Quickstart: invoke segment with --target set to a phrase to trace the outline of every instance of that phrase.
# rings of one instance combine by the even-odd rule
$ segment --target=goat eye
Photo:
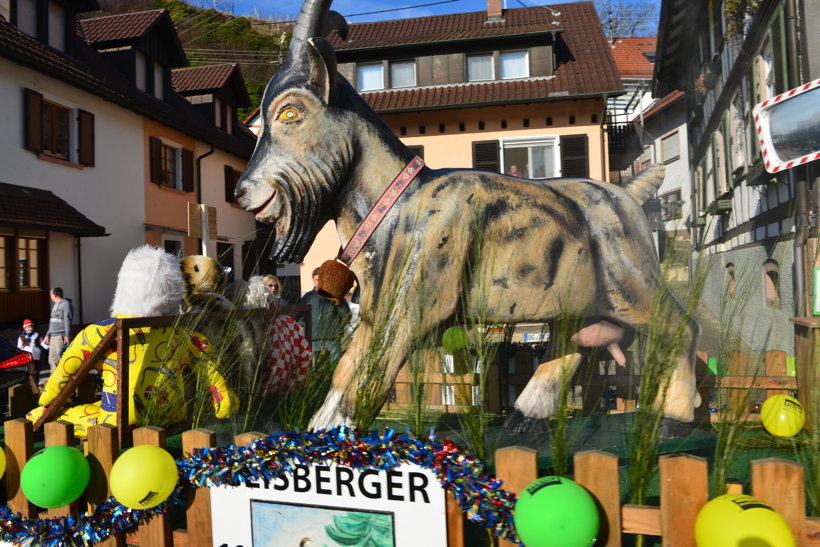
[[[291,105],[283,108],[279,113],[277,117],[277,121],[284,122],[294,122],[300,120],[302,117],[302,112],[296,107]]]

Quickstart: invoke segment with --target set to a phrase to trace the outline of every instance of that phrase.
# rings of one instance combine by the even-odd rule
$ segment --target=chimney
[[[499,21],[503,20],[502,15],[503,15],[502,6],[502,0],[487,0],[487,12],[488,22],[493,21]]]

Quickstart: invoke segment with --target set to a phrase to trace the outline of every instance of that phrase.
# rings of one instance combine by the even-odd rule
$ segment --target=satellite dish
[[[766,170],[771,174],[820,159],[820,78],[760,103],[754,107],[753,114]]]

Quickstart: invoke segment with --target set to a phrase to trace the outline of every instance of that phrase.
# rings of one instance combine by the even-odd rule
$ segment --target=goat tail
[[[662,185],[664,178],[665,168],[663,164],[655,164],[637,174],[624,184],[622,186],[639,204],[643,204],[657,192],[658,188]]]

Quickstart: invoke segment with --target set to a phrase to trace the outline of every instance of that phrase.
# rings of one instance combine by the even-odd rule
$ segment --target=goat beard
[[[276,236],[269,258],[274,261],[298,263],[302,262],[317,234],[320,227],[320,220],[319,207],[304,196],[294,192],[290,186],[280,185],[280,191],[282,196],[283,214],[274,221]]]

